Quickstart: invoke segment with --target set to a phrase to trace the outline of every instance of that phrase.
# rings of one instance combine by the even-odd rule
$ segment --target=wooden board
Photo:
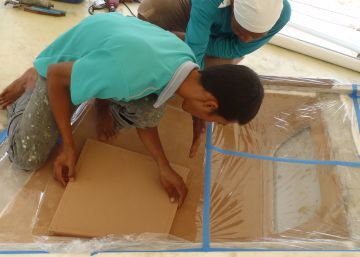
[[[150,157],[89,139],[83,149],[77,165],[77,178],[75,182],[69,183],[61,200],[50,226],[49,232],[58,235],[64,235],[88,237],[103,236],[111,234],[126,234],[150,232],[155,233],[169,233],[177,208],[177,203],[170,203],[167,194],[160,184],[157,165]],[[186,180],[189,169],[176,165],[171,166]]]

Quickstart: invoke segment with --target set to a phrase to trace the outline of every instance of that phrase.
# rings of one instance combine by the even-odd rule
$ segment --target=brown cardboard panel
[[[181,208],[177,210],[173,224],[170,233],[185,240],[196,241],[200,241],[202,233],[202,224],[199,219],[199,213],[202,213],[200,197],[201,197],[203,188],[203,166],[204,144],[201,145],[197,156],[191,160],[187,157],[191,139],[191,117],[186,113],[177,108],[168,107],[165,115],[159,127],[159,132],[165,152],[170,162],[179,164],[182,166],[189,167],[191,171],[188,176],[187,182],[188,190],[188,194]],[[50,178],[47,183],[45,191],[42,195],[42,201],[36,212],[37,215],[32,233],[35,235],[47,235],[51,221],[62,196],[64,189],[58,182]],[[74,132],[74,136],[79,152],[85,143],[87,138],[96,139],[94,108],[90,105],[84,114],[77,123]],[[138,153],[147,154],[146,150],[138,138],[135,129],[124,129],[119,132],[117,139],[107,143],[121,147]],[[45,172],[52,175],[51,165],[47,165]],[[12,213],[11,218],[16,221],[19,215],[18,213]],[[28,228],[32,227],[29,223]]]
[[[155,233],[169,233],[178,204],[170,203],[167,194],[160,184],[157,165],[150,157],[89,139],[83,149],[77,165],[77,178],[75,182],[69,183],[61,200],[50,227],[50,232],[55,234],[91,237],[113,234],[126,234],[150,232]],[[185,179],[189,170],[177,165],[172,165],[177,172]]]
[[[52,166],[53,158],[50,158],[42,168],[35,172],[26,185],[19,192],[16,197],[6,211],[0,218],[0,242],[6,242],[21,243],[33,241],[33,235],[40,236],[48,235],[49,227],[65,189],[56,181],[52,178]],[[188,194],[181,208],[177,210],[173,224],[170,233],[181,238],[192,241],[201,241],[201,223],[199,220],[199,216],[201,204],[200,198],[202,194],[203,186],[203,167],[204,145],[201,145],[197,156],[190,160],[187,155],[191,140],[191,116],[176,108],[170,107],[161,122],[159,131],[166,154],[171,162],[176,163],[190,168],[190,172],[187,180]],[[74,137],[77,144],[77,148],[79,153],[87,138],[96,139],[94,113],[93,106],[90,105],[77,123],[74,132]],[[137,136],[135,129],[125,129],[120,131],[117,139],[108,143],[120,146],[129,150],[146,154],[146,151]],[[56,238],[49,237],[48,239],[56,242]]]
[[[202,223],[199,214],[202,214],[201,207],[202,207],[200,198],[203,194],[204,170],[204,146],[205,136],[203,136],[203,141],[199,148],[198,154],[194,158],[190,159],[188,155],[192,140],[192,120],[190,115],[179,108],[180,102],[178,98],[174,98],[168,105],[164,116],[159,125],[159,133],[165,153],[171,163],[176,163],[182,166],[190,168],[190,172],[188,176],[188,194],[182,206],[177,212],[171,230],[171,234],[186,240],[195,241],[201,241],[202,231]],[[76,148],[81,149],[87,138],[96,139],[95,116],[94,106],[89,106],[86,112],[78,123],[74,133],[75,140],[78,147]],[[116,139],[107,143],[121,147],[125,149],[146,155],[148,153],[138,137],[135,129],[121,129]]]

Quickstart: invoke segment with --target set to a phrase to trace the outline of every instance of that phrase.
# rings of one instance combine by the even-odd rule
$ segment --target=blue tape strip
[[[0,134],[0,144],[2,144],[5,140],[7,137],[7,129],[5,129],[1,131]]]
[[[220,248],[213,247],[215,248],[211,248],[207,249],[207,252],[360,252],[360,249],[336,250],[314,249],[277,249],[255,248],[226,248],[222,247],[222,248],[218,247]],[[116,251],[101,251],[92,253],[91,256],[93,256],[100,253],[121,253],[142,252],[150,252],[148,253],[157,252],[161,252],[165,253],[170,252],[168,253],[175,252],[204,252],[203,248],[191,248],[189,249],[165,250],[158,251],[156,250],[140,251],[142,250],[134,251],[125,251],[127,250],[121,251],[122,250]]]
[[[141,252],[145,253],[149,252],[150,253],[154,252],[158,253],[162,252],[166,253],[167,252],[204,252],[203,248],[186,248],[188,249],[183,249],[165,250],[121,250],[97,251],[90,254],[92,256],[102,253],[137,253],[135,252],[141,253]]]
[[[210,248],[209,251],[212,252],[360,252],[360,249],[339,250],[333,250],[315,249],[273,249],[257,248],[259,249],[253,248]]]
[[[360,249],[338,250],[311,249],[276,249],[254,248],[209,248],[208,251],[211,252],[360,252]],[[166,250],[152,250],[144,251],[146,250],[141,251],[131,250],[125,250],[123,251],[119,250],[99,251],[91,253],[90,256],[93,256],[102,253],[120,253],[143,252],[165,252],[163,253],[170,252],[204,252],[203,248],[187,248],[189,249]],[[27,254],[50,254],[50,252],[44,251],[0,251],[0,255]]]
[[[358,98],[359,97],[357,93],[358,89],[358,87],[357,83],[353,83],[352,86],[352,92],[351,96],[354,97]]]
[[[207,128],[206,135],[206,143],[205,170],[204,193],[203,226],[203,249],[204,251],[208,251],[210,247],[210,201],[211,187],[210,189],[211,183],[211,163],[212,153],[211,149],[212,143],[212,132],[213,124],[209,123]]]
[[[300,159],[284,158],[267,156],[252,154],[244,152],[236,152],[219,148],[215,146],[210,146],[211,149],[220,153],[230,155],[249,158],[254,159],[264,160],[271,161],[279,162],[294,163],[306,164],[319,165],[335,166],[335,165],[339,166],[356,167],[360,167],[360,162],[356,162],[336,161],[337,160],[332,161],[312,160],[304,160]]]
[[[48,254],[51,252],[43,251],[0,251],[1,256],[2,255],[9,254]]]
[[[359,96],[357,95],[358,87],[358,86],[355,82],[352,86],[353,91],[351,96],[352,96],[355,111],[357,118],[357,120],[359,131],[360,134],[360,110],[358,100]]]

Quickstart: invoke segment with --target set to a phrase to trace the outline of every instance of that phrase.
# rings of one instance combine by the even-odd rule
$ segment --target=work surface
[[[58,18],[39,15],[25,12],[0,5],[0,36],[1,40],[0,53],[3,64],[0,70],[0,88],[1,90],[31,65],[32,61],[41,50],[47,45],[57,36],[88,15],[87,10],[89,3],[86,1],[80,4],[74,5],[55,2],[55,8],[62,9],[67,11],[67,17]],[[282,49],[271,45],[268,45],[247,57],[243,62],[256,70],[259,74],[270,75],[288,76],[309,77],[326,77],[336,79],[343,82],[350,83],[356,81],[360,81],[360,74],[329,64]],[[252,256],[256,257],[261,256],[282,256],[286,257],[291,256],[299,256],[303,257],[314,256],[314,253],[291,253],[284,252],[280,253],[248,252],[242,253],[151,253],[135,253],[131,255],[144,257],[151,256],[163,256],[167,257],[180,256],[221,256],[227,257],[234,256],[245,257]],[[360,256],[358,253],[316,253],[316,256],[331,256],[335,257],[344,256]],[[0,116],[0,128],[4,127],[6,123],[5,112],[2,112]],[[118,10],[127,14],[125,6],[119,6]],[[0,189],[3,191],[12,190],[6,187]],[[131,8],[136,9],[136,5],[134,3]]]

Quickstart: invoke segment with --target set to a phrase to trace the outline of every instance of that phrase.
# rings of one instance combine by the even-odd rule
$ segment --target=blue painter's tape
[[[206,147],[205,166],[204,197],[203,221],[203,249],[204,251],[208,251],[210,247],[210,201],[211,187],[210,189],[211,183],[211,167],[212,149],[211,151],[212,143],[212,132],[213,124],[209,123],[207,128],[206,137]]]
[[[2,255],[5,254],[3,255],[7,254],[5,255],[12,254],[10,255],[15,254],[13,255],[18,254],[48,254],[51,252],[43,251],[27,251],[23,250],[25,251],[0,251],[1,256]]]
[[[358,91],[358,87],[357,83],[353,83],[352,86],[352,92],[351,96],[353,97],[357,97],[358,98],[359,97],[357,93]]]
[[[317,249],[275,249],[257,248],[210,248],[209,251],[212,252],[360,252],[360,249],[333,250]]]
[[[7,129],[5,129],[1,131],[0,134],[0,144],[2,144],[5,140],[7,137]]]
[[[188,249],[183,249],[165,250],[113,250],[105,251],[107,250],[102,251],[98,251],[91,253],[91,256],[98,255],[96,254],[103,253],[123,253],[144,252],[144,253],[149,252],[149,253],[156,252],[156,253],[161,252],[165,252],[163,253],[170,252],[202,252],[204,251],[203,248],[186,248]]]
[[[357,119],[357,121],[359,132],[360,134],[360,110],[358,100],[359,96],[357,95],[358,89],[358,85],[354,83],[352,86],[353,90],[352,95],[351,94],[353,101],[354,107]]]
[[[248,158],[255,159],[271,161],[279,162],[294,163],[304,164],[319,165],[335,166],[335,165],[339,166],[356,167],[360,167],[360,162],[356,162],[336,161],[337,160],[332,161],[312,160],[304,160],[300,159],[284,158],[267,156],[252,154],[244,152],[238,152],[227,150],[222,149],[215,146],[210,146],[211,149],[220,153],[230,155]]]
[[[313,249],[277,249],[255,248],[235,248],[213,247],[208,249],[207,248],[207,252],[360,252],[360,249],[339,250],[335,250]],[[91,256],[93,256],[100,253],[118,253],[145,252],[163,252],[165,253],[170,252],[168,253],[175,252],[204,252],[203,248],[191,248],[189,249],[165,250],[158,251],[156,250],[140,251],[142,250],[134,251],[101,251],[92,253]]]

